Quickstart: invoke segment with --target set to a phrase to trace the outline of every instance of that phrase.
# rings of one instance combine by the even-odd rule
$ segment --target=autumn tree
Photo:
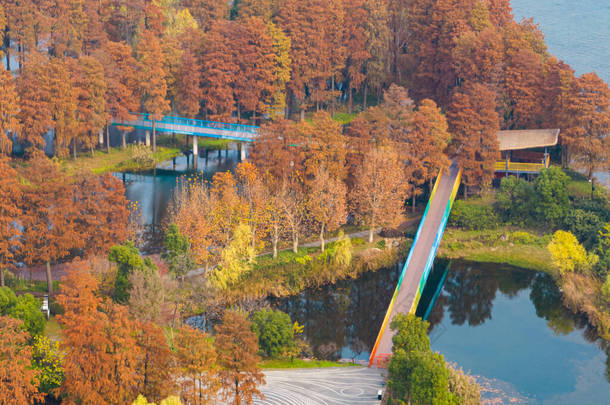
[[[14,263],[17,250],[21,245],[20,239],[21,231],[19,224],[15,219],[21,217],[22,191],[18,179],[18,173],[10,166],[7,158],[1,156],[0,161],[0,287],[5,286],[5,270]]]
[[[60,388],[60,392],[67,403],[125,404],[134,399],[139,380],[136,370],[139,352],[134,335],[133,323],[128,319],[126,309],[110,302],[104,304],[96,294],[98,283],[81,262],[76,262],[62,283],[62,293],[57,296],[58,301],[65,309],[65,314],[57,317],[62,327],[63,338],[61,346],[66,353],[65,362],[65,380]]]
[[[387,22],[389,18],[388,3],[383,0],[365,0],[364,5],[367,15],[363,23],[367,38],[366,49],[370,57],[365,62],[363,66],[365,74],[365,81],[363,84],[363,110],[366,109],[367,94],[369,87],[377,93],[379,103],[382,89],[388,77],[389,63],[389,54],[390,32]]]
[[[170,110],[169,102],[166,98],[168,86],[165,79],[166,73],[164,69],[165,60],[159,40],[151,30],[145,30],[142,34],[139,40],[137,49],[138,59],[138,70],[139,86],[142,92],[142,105],[145,111],[150,114],[149,118],[152,122],[152,144],[153,152],[156,152],[156,121],[161,120],[165,114]]]
[[[52,127],[53,122],[51,96],[49,85],[49,64],[47,59],[39,53],[33,53],[29,57],[27,62],[23,65],[21,74],[17,77],[17,88],[20,100],[18,117],[21,124],[21,130],[19,133],[19,140],[29,146],[30,145],[37,147],[44,145],[43,135]]]
[[[255,140],[250,156],[251,160],[261,173],[268,173],[275,179],[280,180],[289,178],[296,171],[303,171],[304,153],[303,148],[298,147],[302,142],[301,135],[292,121],[281,118],[262,125],[259,131],[259,135]]]
[[[216,329],[215,347],[218,355],[217,361],[220,380],[224,388],[222,392],[223,399],[232,404],[251,403],[254,397],[264,398],[256,386],[264,383],[264,376],[258,367],[259,357],[256,353],[258,352],[257,336],[251,329],[250,323],[243,314],[228,309],[223,315],[222,324],[218,325]]]
[[[235,168],[235,175],[238,189],[248,207],[245,211],[246,213],[246,223],[250,226],[252,233],[252,245],[255,249],[265,236],[267,231],[265,226],[267,213],[265,208],[269,195],[264,185],[261,174],[256,166],[249,162],[242,162]]]
[[[286,230],[290,233],[292,241],[292,250],[294,254],[298,253],[299,239],[305,225],[307,216],[307,194],[303,180],[303,176],[300,172],[296,171],[290,177],[281,181],[278,193],[281,197],[279,200],[279,206]]]
[[[206,33],[216,21],[222,20],[228,18],[229,14],[229,3],[223,0],[186,0],[182,2],[184,7],[188,8],[190,12],[197,22],[199,27]]]
[[[98,135],[107,122],[106,101],[106,85],[103,66],[94,58],[90,56],[81,56],[73,66],[75,79],[75,85],[77,93],[77,103],[76,116],[78,128],[78,136],[80,143],[88,147],[93,156],[93,150],[98,140]],[[74,154],[76,156],[76,142],[73,142]]]
[[[50,59],[49,68],[49,81],[48,83],[50,95],[54,134],[54,154],[58,156],[64,156],[69,154],[68,149],[71,144],[75,147],[77,141],[78,125],[76,116],[77,106],[77,90],[75,83],[72,66],[74,62],[71,58],[63,57],[54,57]]]
[[[505,71],[505,86],[508,99],[508,105],[505,112],[505,119],[509,128],[515,128],[519,129],[524,128],[538,127],[540,123],[542,113],[540,99],[543,99],[541,94],[543,75],[543,64],[541,56],[529,49],[524,48],[514,52],[509,52],[509,59]]]
[[[348,82],[348,86],[347,90],[348,96],[348,113],[352,114],[353,98],[353,92],[360,89],[366,78],[364,68],[364,64],[371,56],[368,49],[367,38],[370,34],[367,30],[368,17],[365,5],[365,0],[345,0],[345,21],[344,39],[346,50],[346,69],[345,76]]]
[[[451,132],[453,136],[452,144],[459,164],[463,170],[462,181],[464,185],[464,194],[467,195],[467,188],[476,186],[485,187],[490,183],[494,172],[494,165],[499,155],[497,136],[499,129],[498,116],[494,107],[495,94],[485,86],[478,83],[456,92],[453,96],[450,108],[447,114]]]
[[[174,347],[176,362],[176,372],[180,386],[181,398],[187,403],[200,405],[211,403],[216,399],[217,393],[220,388],[220,383],[218,379],[216,361],[217,356],[210,336],[195,329],[187,325],[183,325],[178,331],[174,340]]]
[[[238,67],[238,76],[233,84],[234,97],[236,101],[238,122],[240,121],[242,109],[252,113],[252,121],[256,122],[257,112],[266,113],[272,98],[276,91],[275,84],[276,75],[274,71],[276,66],[276,56],[274,52],[273,41],[264,22],[260,18],[252,17],[243,21],[239,21],[231,31],[231,37],[226,39],[230,41],[231,47],[234,53],[235,62]]]
[[[201,69],[199,61],[191,48],[187,47],[182,54],[182,56],[176,85],[177,89],[176,96],[176,102],[177,108],[182,116],[190,118],[195,118],[200,109],[201,89],[200,85],[201,77],[200,71]]]
[[[85,240],[87,244],[83,247],[85,255],[106,253],[111,246],[124,242],[127,238],[127,227],[128,211],[124,185],[120,180],[110,174],[99,176],[88,176],[78,179],[74,187],[74,200],[73,204],[77,212],[76,225],[76,231],[81,239]]]
[[[325,240],[324,235],[326,231],[333,231],[346,222],[347,218],[347,204],[346,200],[347,188],[342,179],[330,175],[329,171],[323,167],[319,167],[315,173],[309,187],[307,204],[309,212],[318,225],[321,251],[324,252],[325,246]]]
[[[11,73],[0,67],[0,153],[9,154],[12,150],[12,134],[18,133],[20,125],[18,120],[19,106],[19,100],[15,85],[15,81]]]
[[[396,225],[402,215],[406,192],[407,180],[404,175],[397,151],[389,144],[368,144],[365,150],[361,150],[362,163],[356,170],[354,188],[349,192],[350,207],[357,220],[369,228],[369,242],[372,242],[375,229],[380,226]]]
[[[49,295],[53,295],[53,287],[51,269],[50,264],[70,255],[71,250],[84,247],[86,241],[81,238],[77,230],[76,208],[72,198],[74,191],[72,186],[66,176],[60,172],[57,164],[48,159],[41,151],[35,150],[32,155],[22,173],[28,184],[23,187],[23,213],[22,219],[23,233],[22,237],[24,261],[29,265],[46,264],[46,273]]]
[[[96,57],[100,60],[104,68],[104,74],[106,85],[106,109],[107,113],[106,132],[106,146],[108,152],[110,147],[109,136],[109,127],[113,119],[119,122],[130,122],[134,117],[130,114],[138,110],[139,106],[139,96],[138,81],[136,67],[136,61],[133,56],[131,49],[126,43],[109,41],[104,44],[103,48],[96,53]],[[130,129],[127,125],[118,127],[122,134],[122,146],[126,147],[126,132]]]
[[[275,90],[271,97],[269,109],[271,119],[285,116],[286,108],[288,103],[286,91],[286,87],[291,78],[291,66],[292,62],[291,53],[291,39],[279,28],[274,24],[268,21],[267,28],[273,44],[274,55],[273,82],[273,86]]]
[[[140,375],[137,392],[143,394],[147,398],[154,401],[159,401],[174,392],[175,386],[172,363],[173,361],[173,355],[169,348],[162,329],[158,326],[151,322],[145,322],[140,324],[136,332],[136,344],[139,349],[139,355],[137,367],[137,371]]]
[[[238,23],[222,20],[215,21],[205,38],[202,54],[201,76],[202,98],[206,112],[211,120],[230,121],[235,107],[232,85],[236,77],[239,68],[232,49],[228,39]]]
[[[593,189],[595,179],[593,175],[595,171],[610,167],[610,91],[607,84],[594,73],[581,75],[577,82],[578,90],[570,100],[570,112],[573,119],[573,127],[568,129],[574,139],[575,152],[574,156],[576,165],[584,169]]]
[[[22,321],[13,318],[8,316],[0,316],[0,378],[3,382],[0,386],[0,404],[29,403],[33,403],[44,400],[44,395],[38,391],[36,384],[36,380],[41,371],[31,367],[32,359],[32,349],[28,344],[29,336],[27,332],[21,328]]]
[[[220,253],[220,259],[217,267],[211,275],[211,279],[219,289],[227,289],[236,283],[240,279],[242,275],[246,274],[252,270],[253,263],[256,253],[252,243],[252,232],[250,226],[241,222],[236,226],[228,243]]]

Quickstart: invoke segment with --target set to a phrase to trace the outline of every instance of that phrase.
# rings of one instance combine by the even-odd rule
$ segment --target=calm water
[[[550,404],[605,404],[610,397],[608,345],[599,339],[583,318],[574,315],[562,307],[560,293],[550,277],[543,273],[489,265],[454,262],[430,315],[432,348],[443,354],[448,361],[455,362],[472,373],[487,390],[485,397],[490,400],[499,399],[507,403],[515,399],[517,403]],[[366,360],[376,336],[399,272],[398,267],[364,275],[358,280],[308,291],[297,297],[271,302],[305,325],[305,334],[317,356]],[[425,313],[427,302],[437,286],[432,278],[417,313]],[[441,263],[436,270],[434,277],[438,277],[447,264]],[[504,395],[493,393],[499,389]]]

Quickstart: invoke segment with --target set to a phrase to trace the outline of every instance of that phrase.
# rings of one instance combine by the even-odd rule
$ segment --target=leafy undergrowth
[[[439,257],[451,259],[461,259],[480,262],[508,264],[512,266],[554,273],[551,263],[550,255],[546,247],[549,241],[549,236],[539,236],[532,232],[521,230],[513,230],[509,227],[495,230],[485,230],[471,231],[452,228],[448,228],[443,237],[439,250]]]
[[[173,148],[158,147],[156,152],[153,154],[149,147],[135,145],[131,145],[124,149],[120,148],[111,148],[110,153],[102,150],[96,150],[94,156],[88,154],[82,155],[75,160],[71,158],[62,159],[60,163],[62,170],[71,176],[80,173],[86,173],[101,174],[116,171],[132,171],[132,172],[152,169],[158,163],[169,160],[177,156],[181,153],[179,149]]]
[[[363,273],[395,265],[400,259],[405,257],[411,244],[411,239],[402,240],[397,246],[387,246],[379,241],[369,244],[358,238],[353,238],[352,243],[352,256],[351,263],[346,266],[334,262],[332,257],[333,243],[328,244],[325,254],[319,255],[319,248],[300,248],[297,255],[290,251],[285,251],[278,253],[278,258],[274,259],[269,255],[258,257],[253,270],[245,275],[225,292],[228,301],[265,298],[270,296],[283,297],[297,294],[308,288],[334,283],[339,280],[359,277]]]
[[[47,322],[45,326],[44,333],[45,336],[52,340],[57,341],[61,340],[62,337],[61,328],[54,316],[51,316]]]
[[[348,362],[339,362],[322,360],[288,359],[268,359],[260,362],[259,367],[263,369],[280,369],[313,368],[345,367],[361,366],[359,364]]]

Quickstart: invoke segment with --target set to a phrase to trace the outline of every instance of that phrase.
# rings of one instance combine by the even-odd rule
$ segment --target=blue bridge
[[[259,127],[255,126],[201,120],[178,117],[164,116],[163,119],[155,121],[155,130],[159,132],[165,132],[182,134],[213,138],[226,139],[233,140],[237,142],[252,142],[258,134]],[[149,117],[149,114],[138,113],[133,114],[136,118],[132,121],[125,122],[113,120],[112,126],[125,126],[148,130],[152,130],[153,122]]]

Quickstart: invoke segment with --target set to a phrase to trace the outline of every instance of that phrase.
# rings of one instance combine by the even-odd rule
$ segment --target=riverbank
[[[170,160],[182,153],[179,148],[157,147],[157,151],[153,153],[150,147],[139,145],[129,145],[125,148],[111,148],[109,152],[102,150],[96,150],[93,156],[89,155],[81,155],[77,159],[67,158],[60,160],[61,169],[69,175],[74,175],[78,173],[89,173],[97,175],[109,172],[135,172],[149,170],[153,169],[159,163]]]

